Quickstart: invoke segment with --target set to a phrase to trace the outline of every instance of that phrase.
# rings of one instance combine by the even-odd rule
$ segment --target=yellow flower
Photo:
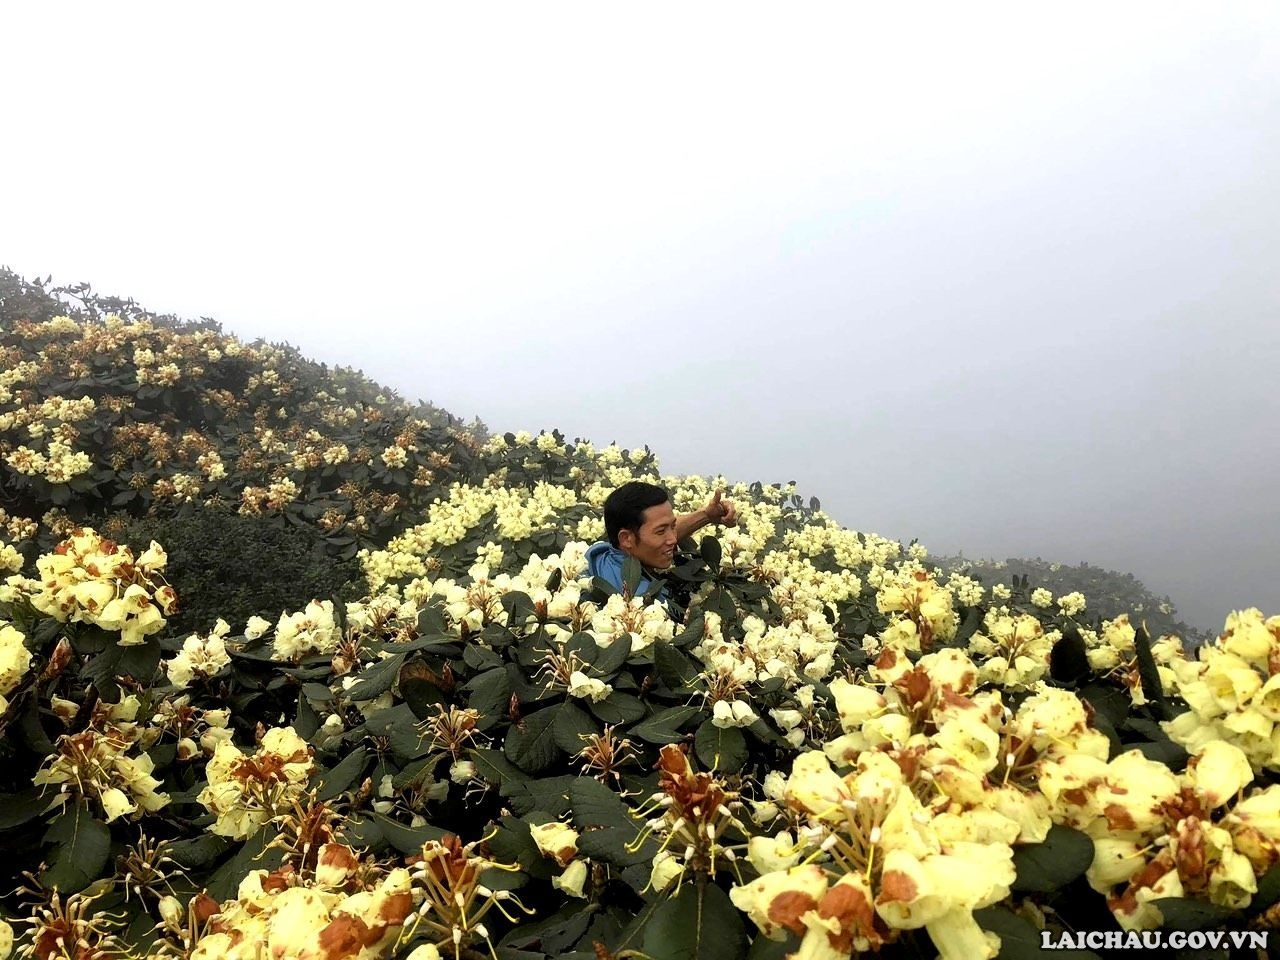
[[[1000,751],[1001,737],[981,720],[968,715],[964,715],[945,721],[932,738],[934,743],[945,751],[965,769],[973,773],[987,774],[1001,761]]]
[[[583,860],[574,860],[566,867],[561,875],[552,878],[551,882],[554,888],[560,890],[569,896],[577,898],[586,898],[584,889],[588,874],[587,863]]]
[[[872,903],[872,893],[863,877],[857,874],[846,874],[828,889],[815,907],[800,918],[806,929],[799,950],[792,956],[797,960],[842,960],[877,950],[888,940],[877,926]]]
[[[566,824],[556,821],[548,823],[532,825],[530,829],[533,840],[543,856],[554,858],[560,867],[565,867],[577,855],[578,832]]]
[[[886,706],[886,699],[872,687],[852,682],[844,677],[838,677],[830,682],[828,686],[834,700],[842,728],[847,733],[852,733],[858,730],[865,721],[883,711]]]
[[[100,798],[106,817],[106,822],[110,823],[118,817],[134,813],[138,808],[121,789],[113,787],[103,791]]]
[[[25,635],[9,623],[0,622],[0,695],[5,695],[15,689],[29,670],[32,656],[25,645]]]
[[[1280,858],[1280,785],[1272,785],[1238,802],[1222,820],[1222,824],[1232,835],[1234,848],[1248,857],[1259,874],[1263,873]]]
[[[206,768],[207,785],[196,799],[218,818],[209,832],[238,839],[246,838],[275,816],[290,808],[303,792],[313,767],[309,746],[291,728],[275,728],[266,732],[257,753],[247,756],[227,740],[219,742]]]
[[[833,771],[826,756],[819,751],[807,751],[796,758],[786,788],[785,796],[789,805],[802,812],[818,818],[842,818],[841,803],[851,795],[843,779]]]
[[[828,880],[822,868],[811,863],[764,874],[748,884],[735,887],[729,893],[734,905],[750,917],[765,937],[775,940],[783,940],[787,931],[800,934],[804,929],[801,917],[815,908],[828,887]]]
[[[1128,883],[1134,875],[1146,866],[1146,846],[1133,840],[1105,836],[1094,839],[1094,856],[1087,873],[1087,878],[1094,891],[1108,895],[1115,886]]]
[[[790,832],[785,831],[775,836],[755,836],[748,840],[748,858],[753,866],[763,875],[776,871],[785,870],[795,865],[800,860],[801,848],[794,840]]]
[[[1212,741],[1199,749],[1188,764],[1187,777],[1196,791],[1205,799],[1211,809],[1219,807],[1235,796],[1255,778],[1247,757],[1238,747],[1223,741]]]

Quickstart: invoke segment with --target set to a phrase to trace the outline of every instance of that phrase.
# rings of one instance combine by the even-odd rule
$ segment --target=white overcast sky
[[[845,525],[972,556],[1035,556],[1131,571],[1196,624],[1218,629],[1227,610],[1252,604],[1280,614],[1280,5],[1271,2],[964,4],[26,4],[6,8],[0,265],[135,298],[153,310],[214,318],[242,338],[289,341],[314,359],[357,366],[379,382],[500,430],[558,427],[571,436],[654,447],[669,472],[723,473],[734,480],[794,480]]]

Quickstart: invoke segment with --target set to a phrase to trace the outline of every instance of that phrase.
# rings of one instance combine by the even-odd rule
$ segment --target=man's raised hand
[[[717,489],[705,507],[704,510],[709,522],[722,524],[725,526],[732,527],[737,525],[737,514],[735,506],[731,502],[722,500],[722,491]]]

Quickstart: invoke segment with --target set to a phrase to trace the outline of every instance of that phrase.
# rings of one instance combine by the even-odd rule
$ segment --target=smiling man
[[[589,548],[586,555],[589,575],[600,577],[621,590],[623,581],[623,564],[628,556],[635,557],[641,564],[645,575],[637,588],[637,595],[645,591],[654,575],[672,565],[678,541],[709,524],[720,523],[726,526],[736,526],[737,520],[736,509],[732,503],[722,500],[719,489],[702,509],[689,514],[676,516],[667,492],[663,487],[642,481],[631,481],[614,490],[604,503],[604,517],[608,542],[597,542]]]

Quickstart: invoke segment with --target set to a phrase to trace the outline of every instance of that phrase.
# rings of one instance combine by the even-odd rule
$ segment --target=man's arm
[[[676,517],[676,531],[678,540],[687,537],[708,524],[721,523],[727,526],[736,526],[737,522],[736,509],[732,503],[721,500],[721,493],[718,489],[713,496],[704,507],[694,512]]]

